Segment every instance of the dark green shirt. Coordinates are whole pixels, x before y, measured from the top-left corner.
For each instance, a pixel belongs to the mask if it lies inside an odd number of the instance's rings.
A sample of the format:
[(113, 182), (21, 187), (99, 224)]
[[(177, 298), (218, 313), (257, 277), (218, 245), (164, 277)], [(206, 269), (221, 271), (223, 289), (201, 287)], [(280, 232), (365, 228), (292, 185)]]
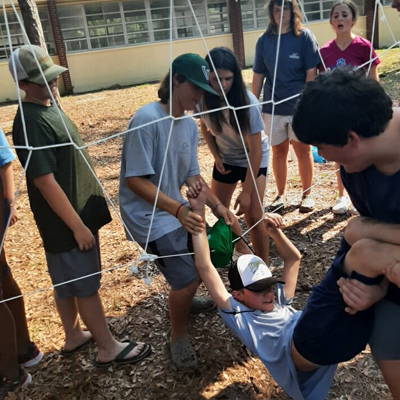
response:
[(34, 179), (42, 175), (53, 173), (56, 180), (85, 225), (95, 234), (101, 227), (111, 221), (111, 217), (101, 189), (89, 167), (88, 164), (93, 168), (91, 160), (86, 150), (78, 151), (72, 143), (82, 147), (83, 143), (74, 123), (60, 110), (71, 137), (67, 133), (55, 106), (43, 106), (33, 103), (22, 103), (27, 133), (27, 144), (24, 135), (20, 109), (18, 109), (13, 126), (13, 140), (15, 146), (29, 146), (33, 148), (64, 144), (63, 146), (55, 147), (49, 149), (33, 150), (30, 159), (28, 150), (17, 149), (17, 154), (23, 167), (29, 162), (26, 174), (28, 192), (31, 208), (43, 241), (45, 250), (51, 253), (68, 252), (78, 246), (72, 232), (68, 227), (53, 211), (34, 184)]

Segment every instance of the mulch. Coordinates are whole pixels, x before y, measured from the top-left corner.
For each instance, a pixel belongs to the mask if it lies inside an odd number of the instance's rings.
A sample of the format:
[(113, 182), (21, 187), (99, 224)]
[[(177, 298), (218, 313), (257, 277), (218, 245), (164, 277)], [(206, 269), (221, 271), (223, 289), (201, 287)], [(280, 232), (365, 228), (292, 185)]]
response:
[[(287, 395), (278, 387), (262, 364), (224, 326), (215, 311), (191, 317), (190, 334), (200, 360), (200, 370), (191, 374), (177, 372), (171, 364), (166, 336), (169, 325), (167, 303), (168, 287), (154, 266), (150, 269), (152, 280), (149, 286), (144, 283), (144, 269), (139, 267), (139, 274), (131, 276), (128, 269), (139, 256), (138, 247), (127, 241), (118, 217), (114, 213), (112, 222), (100, 231), (103, 269), (121, 267), (103, 274), (100, 294), (111, 330), (119, 340), (131, 338), (150, 343), (154, 349), (152, 355), (135, 365), (99, 370), (92, 365), (96, 347), (69, 357), (61, 356), (60, 349), (63, 345), (63, 331), (55, 308), (51, 289), (25, 296), (26, 313), (32, 338), (45, 354), (43, 361), (31, 370), (33, 381), (28, 387), (11, 394), (9, 399), (55, 399), (60, 400), (101, 399), (235, 399), (239, 400), (262, 399), (290, 399)], [(301, 187), (295, 160), (289, 163), (288, 190), (290, 203), (283, 213), (286, 233), (304, 255), (296, 294), (295, 307), (301, 309), (304, 305), (313, 285), (319, 282), (326, 272), (338, 248), (348, 216), (334, 216), (330, 210), (336, 196), (336, 183), (333, 164), (315, 164), (315, 187), (313, 191), (317, 205), (315, 211), (304, 215), (298, 212)], [(79, 128), (85, 143), (93, 143), (124, 131), (130, 118), (138, 108), (156, 98), (157, 85), (145, 85), (62, 98), (63, 108)], [(5, 249), (16, 280), (25, 294), (49, 287), (50, 281), (47, 273), (43, 249), (29, 206), (24, 178), (17, 160), (13, 165), (17, 187), (22, 182), (17, 204), (19, 222), (8, 231)], [(328, 398), (330, 400), (382, 400), (391, 398), (368, 348), (353, 360), (340, 365)], [(122, 135), (88, 148), (97, 173), (114, 205), (118, 210), (118, 186)], [(11, 144), (10, 132), (17, 105), (0, 106), (0, 123)], [(199, 157), (203, 177), (210, 182), (212, 158), (202, 139), (199, 141)], [(265, 204), (269, 204), (276, 195), (273, 174), (270, 174)], [(271, 264), (278, 272), (282, 263), (275, 248), (271, 245)], [(222, 269), (221, 274), (226, 280), (226, 271)], [(246, 72), (247, 81), (250, 75)]]

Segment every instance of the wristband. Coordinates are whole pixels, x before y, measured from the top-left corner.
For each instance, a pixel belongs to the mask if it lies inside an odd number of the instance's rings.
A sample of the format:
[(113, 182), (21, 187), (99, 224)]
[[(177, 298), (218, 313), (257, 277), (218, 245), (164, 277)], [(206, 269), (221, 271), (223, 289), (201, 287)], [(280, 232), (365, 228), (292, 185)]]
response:
[(213, 214), (215, 214), (216, 210), (218, 207), (218, 206), (222, 205), (221, 201), (220, 203), (218, 203), (214, 206), (212, 210)]
[(179, 211), (184, 205), (182, 202), (177, 209), (175, 216), (178, 220), (178, 215)]

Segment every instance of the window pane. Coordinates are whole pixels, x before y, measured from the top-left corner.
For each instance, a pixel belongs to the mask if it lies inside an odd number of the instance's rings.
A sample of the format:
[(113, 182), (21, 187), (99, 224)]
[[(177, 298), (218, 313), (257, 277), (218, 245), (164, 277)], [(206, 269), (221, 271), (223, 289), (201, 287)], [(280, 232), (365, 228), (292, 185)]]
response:
[(124, 11), (139, 10), (144, 10), (145, 8), (144, 1), (143, 0), (139, 1), (132, 1), (122, 2)]
[(81, 16), (81, 7), (79, 6), (59, 6), (61, 7), (57, 7), (58, 14), (60, 18), (65, 17), (70, 17)]
[(129, 35), (128, 36), (128, 43), (131, 44), (137, 44), (147, 42), (151, 41), (150, 40), (148, 34), (149, 33), (137, 33), (139, 34)]
[(65, 42), (67, 52), (71, 52), (78, 51), (87, 50), (88, 48), (88, 44), (86, 40), (81, 40), (77, 41)]

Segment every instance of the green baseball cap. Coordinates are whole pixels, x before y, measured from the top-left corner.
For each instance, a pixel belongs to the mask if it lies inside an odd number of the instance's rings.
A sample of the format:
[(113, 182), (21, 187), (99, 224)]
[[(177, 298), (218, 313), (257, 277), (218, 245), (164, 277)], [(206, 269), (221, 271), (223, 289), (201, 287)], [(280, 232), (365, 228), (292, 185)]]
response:
[[(49, 82), (68, 69), (53, 63), (52, 59), (45, 50), (38, 46), (32, 45), (24, 45), (13, 52), (9, 60), (9, 70), (15, 81), (26, 80), (33, 83), (44, 84), (45, 81), (40, 70), (41, 69), (47, 82)], [(38, 62), (35, 60), (34, 54), (35, 54)], [(15, 66), (15, 73), (14, 70), (14, 64)], [(39, 70), (38, 61), (40, 68)]]
[(178, 73), (197, 86), (215, 95), (219, 95), (209, 84), (209, 78), (210, 70), (207, 62), (203, 58), (196, 54), (191, 53), (187, 53), (179, 56), (173, 61), (172, 66), (172, 74)]

